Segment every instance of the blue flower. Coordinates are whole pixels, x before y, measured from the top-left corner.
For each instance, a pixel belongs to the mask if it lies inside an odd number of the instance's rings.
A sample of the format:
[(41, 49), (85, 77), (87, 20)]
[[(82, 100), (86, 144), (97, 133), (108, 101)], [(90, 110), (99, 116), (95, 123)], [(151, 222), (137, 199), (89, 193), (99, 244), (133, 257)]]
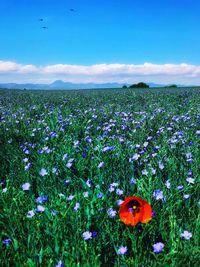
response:
[(47, 202), (49, 197), (47, 196), (38, 196), (40, 197), (36, 198), (35, 202), (36, 200), (36, 203), (43, 203)]
[(153, 245), (153, 252), (158, 253), (162, 252), (163, 248), (164, 248), (164, 244), (160, 242), (156, 243)]
[(9, 246), (11, 243), (12, 242), (11, 239), (6, 239), (2, 241), (3, 244), (7, 246)]

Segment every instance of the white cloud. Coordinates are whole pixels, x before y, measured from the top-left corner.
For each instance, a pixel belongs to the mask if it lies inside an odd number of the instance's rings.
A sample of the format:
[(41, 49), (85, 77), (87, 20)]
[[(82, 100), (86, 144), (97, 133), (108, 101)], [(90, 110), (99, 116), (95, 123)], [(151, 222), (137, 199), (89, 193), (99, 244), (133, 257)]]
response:
[(81, 65), (59, 64), (43, 66), (37, 66), (30, 64), (26, 65), (17, 63), (12, 61), (0, 61), (0, 82), (38, 82), (45, 81), (49, 83), (57, 79), (61, 79), (65, 81), (74, 82), (95, 82), (99, 83), (106, 82), (115, 82), (128, 83), (140, 81), (162, 83), (170, 83), (195, 84), (200, 84), (200, 66), (183, 63), (179, 64), (155, 64), (151, 63), (137, 64), (100, 64), (85, 66), (87, 65)]

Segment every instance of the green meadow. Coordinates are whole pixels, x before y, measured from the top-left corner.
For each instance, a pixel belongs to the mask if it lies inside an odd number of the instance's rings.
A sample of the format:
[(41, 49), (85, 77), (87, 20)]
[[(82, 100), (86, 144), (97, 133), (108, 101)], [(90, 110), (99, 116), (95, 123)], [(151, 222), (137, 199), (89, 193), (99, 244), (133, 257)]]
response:
[[(0, 90), (0, 266), (23, 267), (45, 266), (69, 267), (78, 266), (82, 267), (97, 266), (143, 267), (153, 266), (196, 267), (200, 265), (200, 222), (199, 218), (200, 200), (200, 88), (151, 89), (124, 89), (57, 91)], [(127, 226), (120, 221), (119, 214), (120, 205), (127, 196), (137, 196), (143, 198), (151, 205), (153, 212), (152, 219), (146, 224), (139, 223), (135, 226)]]

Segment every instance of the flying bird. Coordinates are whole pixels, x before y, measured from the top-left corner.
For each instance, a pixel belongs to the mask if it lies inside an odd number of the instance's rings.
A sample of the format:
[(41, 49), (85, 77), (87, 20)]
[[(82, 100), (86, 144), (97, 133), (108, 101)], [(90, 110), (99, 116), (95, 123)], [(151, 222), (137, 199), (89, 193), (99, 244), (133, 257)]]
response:
[(44, 29), (47, 29), (47, 27), (45, 26), (41, 27)]
[(72, 8), (68, 10), (72, 11), (70, 12), (75, 12), (75, 9)]
[(42, 18), (40, 18), (39, 21), (44, 21), (44, 19)]

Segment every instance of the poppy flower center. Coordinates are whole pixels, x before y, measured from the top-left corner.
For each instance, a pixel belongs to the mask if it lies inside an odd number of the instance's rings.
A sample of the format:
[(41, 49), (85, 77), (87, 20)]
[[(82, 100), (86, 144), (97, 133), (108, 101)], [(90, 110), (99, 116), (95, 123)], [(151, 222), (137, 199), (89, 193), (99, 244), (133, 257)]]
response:
[(132, 213), (136, 213), (140, 212), (140, 203), (138, 201), (134, 200), (133, 200), (129, 202), (128, 205), (128, 211)]

